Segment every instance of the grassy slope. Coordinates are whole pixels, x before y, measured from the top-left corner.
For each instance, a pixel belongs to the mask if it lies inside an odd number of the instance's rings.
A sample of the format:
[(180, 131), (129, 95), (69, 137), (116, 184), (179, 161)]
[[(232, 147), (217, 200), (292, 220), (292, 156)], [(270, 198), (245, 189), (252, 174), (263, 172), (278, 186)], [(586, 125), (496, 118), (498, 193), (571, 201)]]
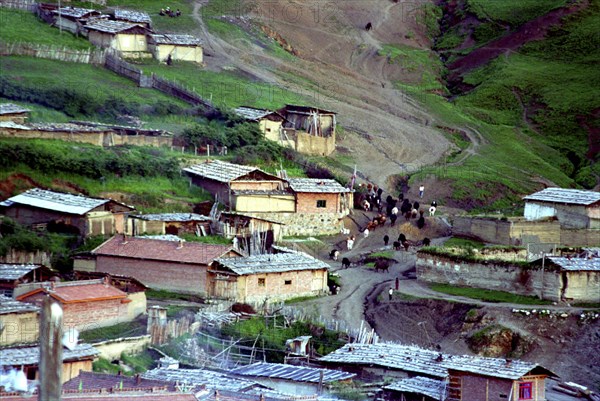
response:
[(546, 13), (554, 9), (565, 5), (569, 1), (565, 0), (505, 0), (501, 1), (479, 0), (467, 0), (467, 10), (477, 15), (477, 17), (483, 20), (490, 20), (500, 22), (505, 22), (514, 27), (522, 24)]

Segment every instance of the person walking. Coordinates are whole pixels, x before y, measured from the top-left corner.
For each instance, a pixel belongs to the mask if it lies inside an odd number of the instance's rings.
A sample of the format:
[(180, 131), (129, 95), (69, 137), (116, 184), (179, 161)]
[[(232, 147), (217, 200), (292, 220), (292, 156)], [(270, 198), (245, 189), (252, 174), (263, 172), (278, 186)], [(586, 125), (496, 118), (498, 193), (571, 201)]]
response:
[(389, 300), (391, 301), (393, 296), (393, 289), (391, 286), (388, 292), (389, 296)]
[(370, 233), (368, 228), (365, 228), (363, 232), (364, 239), (365, 237), (366, 239), (369, 235), (369, 233)]
[(423, 198), (424, 193), (424, 189), (425, 189), (424, 185), (420, 185), (419, 190), (419, 197), (422, 198)]
[(354, 243), (355, 237), (353, 236), (351, 236), (347, 238), (347, 248), (349, 251), (352, 250)]
[(385, 246), (388, 246), (389, 238), (390, 237), (386, 234), (383, 238), (383, 239)]

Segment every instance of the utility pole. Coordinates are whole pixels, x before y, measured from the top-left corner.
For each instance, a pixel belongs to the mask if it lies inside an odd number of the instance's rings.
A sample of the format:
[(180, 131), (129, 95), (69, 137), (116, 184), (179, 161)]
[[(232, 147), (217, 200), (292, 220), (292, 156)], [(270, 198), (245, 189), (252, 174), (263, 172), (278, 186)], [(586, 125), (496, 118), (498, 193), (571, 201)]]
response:
[(62, 390), (62, 338), (63, 312), (60, 306), (49, 297), (44, 300), (41, 314), (40, 341), (40, 361), (39, 370), (40, 380), (39, 401), (60, 401)]

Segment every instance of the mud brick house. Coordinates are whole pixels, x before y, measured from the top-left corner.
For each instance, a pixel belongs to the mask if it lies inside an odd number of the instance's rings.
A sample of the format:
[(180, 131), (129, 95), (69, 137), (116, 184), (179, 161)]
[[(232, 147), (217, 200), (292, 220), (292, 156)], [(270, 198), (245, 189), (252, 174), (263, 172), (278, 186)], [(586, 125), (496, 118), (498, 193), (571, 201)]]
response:
[(131, 235), (154, 234), (165, 235), (163, 234), (179, 235), (184, 233), (202, 235), (210, 235), (210, 230), (211, 220), (209, 217), (193, 213), (166, 213), (162, 214), (131, 215), (128, 217), (127, 234)]
[[(29, 346), (25, 347), (15, 347), (0, 349), (0, 360), (5, 368), (23, 369), (26, 375), (28, 380), (39, 380), (39, 369), (40, 357), (39, 346)], [(99, 352), (92, 346), (88, 344), (77, 344), (73, 351), (66, 348), (63, 349), (62, 382), (65, 382), (79, 375), (80, 371), (92, 371), (92, 364)], [(0, 399), (5, 400), (4, 395)]]
[(151, 18), (147, 13), (139, 11), (127, 10), (119, 9), (115, 9), (110, 13), (114, 20), (124, 22), (132, 23), (137, 24), (151, 30), (152, 21)]
[[(579, 258), (573, 257), (551, 257), (546, 258), (547, 268), (557, 270), (560, 275), (560, 293), (556, 294), (556, 298), (569, 301), (598, 303), (600, 300), (600, 257)], [(540, 261), (536, 262), (539, 266)]]
[(246, 121), (258, 123), (261, 131), (265, 136), (265, 138), (278, 143), (282, 146), (286, 146), (294, 148), (288, 141), (284, 139), (283, 134), (282, 125), (286, 118), (279, 113), (279, 112), (243, 106), (234, 109), (234, 112)]
[(39, 323), (38, 323), (40, 308), (35, 305), (17, 301), (0, 294), (0, 347), (8, 346), (18, 344), (33, 343), (38, 341), (39, 337)]
[(41, 282), (46, 281), (55, 276), (54, 272), (45, 266), (36, 264), (26, 264), (0, 263), (0, 295), (4, 295), (11, 298), (14, 296), (15, 290), (19, 285), (30, 283)]
[(335, 133), (336, 125), (336, 112), (325, 110), (313, 107), (293, 105), (287, 105), (277, 112), (285, 118), (282, 130), (282, 135), (288, 146), (293, 148), (297, 151), (305, 154), (326, 156), (332, 153), (335, 149), (335, 145), (336, 137)]
[(525, 203), (524, 217), (528, 220), (538, 220), (550, 217), (556, 218), (560, 223), (562, 227), (581, 229), (593, 229), (600, 230), (600, 192), (558, 188), (546, 188), (546, 189), (524, 197)]
[(402, 378), (419, 376), (447, 382), (447, 393), (446, 401), (491, 401), (522, 400), (545, 401), (545, 379), (556, 374), (534, 363), (515, 360), (443, 354), (435, 351), (394, 343), (379, 343), (377, 344), (346, 344), (341, 348), (319, 359), (321, 363), (342, 367), (346, 370), (358, 373), (361, 378), (393, 377)]
[(0, 208), (6, 216), (11, 218), (23, 225), (41, 227), (51, 223), (64, 225), (73, 227), (81, 236), (110, 235), (124, 231), (125, 218), (134, 208), (110, 199), (95, 198), (35, 188), (0, 202)]
[(438, 380), (418, 376), (400, 380), (383, 387), (386, 400), (391, 401), (446, 401), (447, 383), (443, 380)]
[[(189, 242), (130, 237), (120, 235), (114, 237), (102, 244), (90, 253), (96, 258), (92, 271), (121, 275), (135, 278), (148, 287), (178, 292), (204, 295), (208, 292), (207, 281), (207, 270), (216, 258), (238, 257), (242, 255), (229, 246)], [(82, 270), (81, 266), (75, 265), (74, 270)], [(86, 265), (83, 269), (92, 269), (91, 265)]]
[(327, 274), (329, 265), (306, 254), (298, 252), (285, 253), (254, 255), (242, 258), (220, 258), (215, 260), (215, 264), (208, 270), (209, 275), (208, 280), (209, 295), (213, 297), (229, 299), (239, 302), (250, 303), (275, 302), (296, 297), (320, 295), (327, 292)]
[(58, 28), (66, 30), (76, 35), (83, 33), (83, 27), (88, 20), (99, 17), (102, 12), (92, 9), (74, 7), (62, 7), (52, 11), (53, 17), (53, 25)]
[(347, 215), (353, 204), (352, 193), (350, 189), (344, 187), (336, 181), (332, 179), (291, 178), (289, 178), (289, 184), (296, 197), (296, 213), (310, 213)]
[(166, 62), (170, 56), (172, 60), (191, 61), (199, 64), (203, 64), (203, 52), (202, 43), (200, 39), (191, 35), (179, 34), (152, 34), (148, 36), (148, 46), (149, 50), (153, 55), (155, 59), (162, 62)]
[(229, 212), (221, 212), (218, 216), (215, 225), (216, 231), (221, 235), (227, 238), (236, 239), (238, 248), (246, 253), (250, 255), (264, 253), (268, 253), (275, 242), (283, 240), (283, 224), (269, 219), (239, 213)]
[(103, 48), (111, 48), (120, 52), (127, 57), (142, 58), (152, 56), (148, 52), (146, 33), (147, 35), (147, 29), (140, 24), (103, 19), (94, 19), (84, 26), (88, 33), (88, 39), (93, 45)]
[(8, 121), (12, 122), (16, 124), (24, 124), (29, 117), (30, 110), (12, 103), (4, 103), (0, 105), (0, 121)]

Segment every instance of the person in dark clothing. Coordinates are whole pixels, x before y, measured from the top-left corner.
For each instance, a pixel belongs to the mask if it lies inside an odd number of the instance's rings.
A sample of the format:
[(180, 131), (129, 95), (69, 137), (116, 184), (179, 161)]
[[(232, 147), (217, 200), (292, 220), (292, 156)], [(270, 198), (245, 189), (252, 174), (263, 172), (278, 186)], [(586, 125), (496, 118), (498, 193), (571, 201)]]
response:
[(389, 236), (387, 235), (386, 234), (383, 238), (385, 246), (387, 246), (389, 241)]

